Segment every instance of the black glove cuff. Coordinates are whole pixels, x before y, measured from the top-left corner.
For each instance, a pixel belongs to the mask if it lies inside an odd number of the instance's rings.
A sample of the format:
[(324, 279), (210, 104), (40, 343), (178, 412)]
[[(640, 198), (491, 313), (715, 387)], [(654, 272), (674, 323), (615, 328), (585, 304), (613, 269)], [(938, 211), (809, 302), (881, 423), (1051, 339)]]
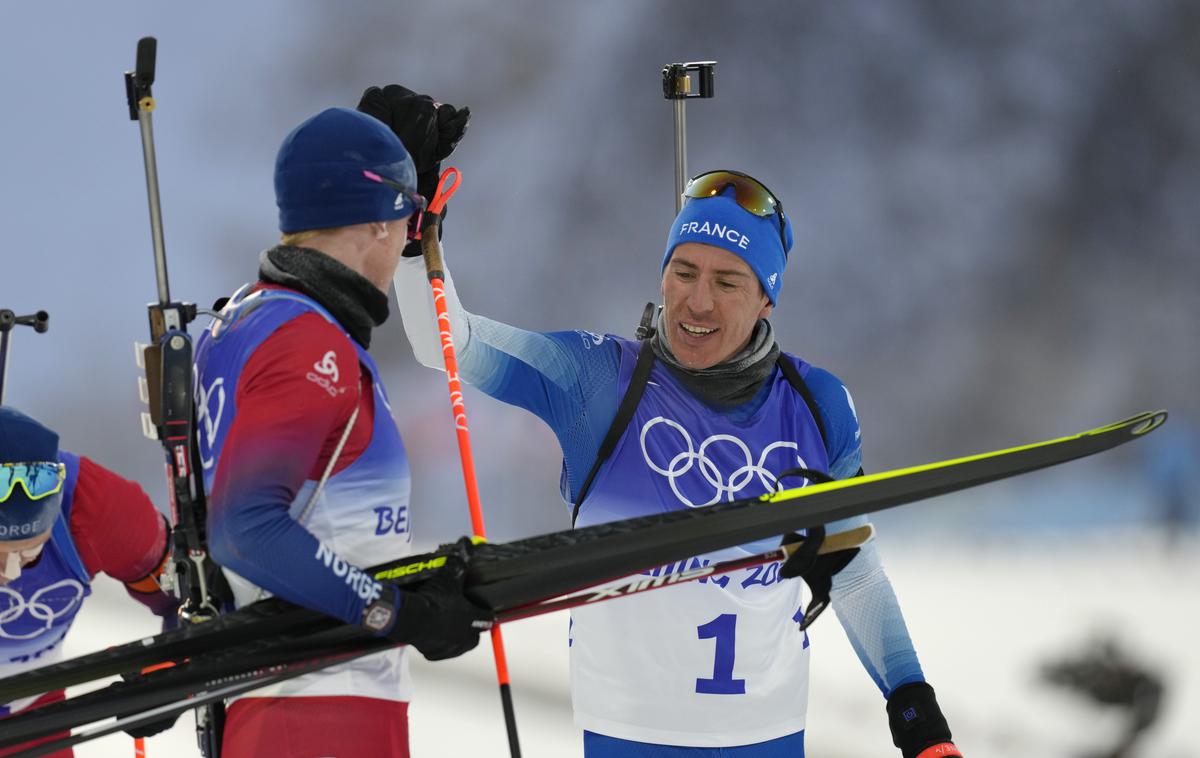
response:
[(900, 749), (904, 758), (914, 758), (926, 748), (952, 739), (949, 727), (937, 703), (933, 688), (924, 681), (904, 685), (894, 690), (888, 698), (886, 708), (894, 744)]
[[(442, 214), (434, 214), (424, 213), (421, 226), (422, 235), (429, 233), (432, 226), (436, 223), (436, 228), (439, 242), (442, 238), (443, 230), (440, 219), (444, 216), (447, 209), (443, 208)], [(421, 239), (416, 239), (408, 241), (400, 254), (405, 258), (420, 257), (423, 255), (423, 247)]]

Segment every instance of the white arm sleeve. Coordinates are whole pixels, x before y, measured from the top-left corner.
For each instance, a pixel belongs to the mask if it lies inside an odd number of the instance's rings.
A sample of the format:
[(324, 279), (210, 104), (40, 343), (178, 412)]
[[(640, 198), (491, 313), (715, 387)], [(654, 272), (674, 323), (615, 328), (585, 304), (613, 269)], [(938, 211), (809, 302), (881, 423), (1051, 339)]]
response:
[(863, 666), (886, 697), (900, 685), (915, 681), (924, 681), (923, 673), (891, 583), (884, 570), (875, 540), (870, 540), (843, 570), (834, 575), (831, 593), (832, 606)]
[[(432, 288), (427, 277), (423, 258), (418, 257), (401, 258), (394, 277), (394, 284), (401, 317), (406, 335), (417, 361), (428, 367), (444, 370), (439, 328), (433, 298)], [(445, 277), (444, 283), (453, 341), (459, 357), (467, 351), (470, 337), (468, 314), (463, 310), (458, 298), (450, 272), (443, 266)]]

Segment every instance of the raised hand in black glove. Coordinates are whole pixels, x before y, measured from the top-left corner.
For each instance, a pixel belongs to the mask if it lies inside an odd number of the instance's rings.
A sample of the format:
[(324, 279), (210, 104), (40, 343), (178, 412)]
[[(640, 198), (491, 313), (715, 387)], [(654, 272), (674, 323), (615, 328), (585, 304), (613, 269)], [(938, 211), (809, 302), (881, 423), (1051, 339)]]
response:
[[(418, 94), (400, 85), (392, 84), (381, 88), (373, 86), (365, 90), (357, 107), (359, 111), (372, 116), (387, 124), (401, 140), (413, 159), (418, 177), (418, 191), (428, 202), (432, 201), (440, 175), (442, 160), (450, 155), (466, 131), (470, 117), (470, 108), (438, 103), (430, 96)], [(439, 222), (445, 215), (445, 209), (438, 215), (427, 214), (423, 225)]]
[(897, 687), (887, 698), (887, 711), (894, 744), (901, 750), (903, 758), (949, 758), (953, 756), (961, 758), (962, 754), (953, 743), (950, 730), (937, 702), (933, 688), (925, 682), (914, 682)]
[(415, 647), (430, 661), (457, 657), (477, 646), (480, 632), (492, 626), (493, 614), (469, 601), (463, 593), (464, 570), (461, 563), (451, 561), (434, 576), (411, 589), (401, 589), (393, 585), (385, 585), (384, 597), (372, 603), (365, 611), (363, 624), (377, 634)]

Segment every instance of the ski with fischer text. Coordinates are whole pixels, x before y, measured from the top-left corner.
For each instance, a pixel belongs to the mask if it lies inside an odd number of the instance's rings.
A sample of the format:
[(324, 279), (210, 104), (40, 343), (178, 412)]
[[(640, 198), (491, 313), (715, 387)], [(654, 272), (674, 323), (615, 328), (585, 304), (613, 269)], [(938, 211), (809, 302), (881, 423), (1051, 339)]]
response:
[[(409, 557), (371, 570), (377, 579), (402, 583), (421, 582), (450, 561), (466, 561), (468, 595), (494, 612), (499, 623), (626, 596), (753, 565), (785, 559), (794, 545), (705, 567), (686, 564), (691, 557), (996, 481), (1102, 452), (1150, 433), (1166, 420), (1166, 411), (1145, 413), (1073, 436), (887, 472), (795, 488), (728, 503), (625, 520), (505, 543), (472, 545), (464, 540), (426, 555)], [(197, 626), (167, 633), (0, 680), (0, 703), (118, 673), (136, 672), (148, 664), (176, 661), (176, 666), (142, 675), (83, 697), (93, 697), (83, 708), (78, 697), (5, 720), (0, 747), (106, 718), (138, 713), (146, 702), (179, 696), (182, 709), (198, 706), (201, 693), (215, 690), (214, 680), (240, 673), (239, 681), (253, 689), (275, 682), (301, 667), (310, 672), (314, 657), (336, 663), (338, 655), (372, 652), (388, 644), (355, 627), (273, 598)], [(840, 547), (832, 534), (824, 551), (853, 548), (871, 534), (851, 534)], [(616, 582), (620, 577), (682, 561), (678, 570)], [(38, 719), (36, 730), (24, 725)]]

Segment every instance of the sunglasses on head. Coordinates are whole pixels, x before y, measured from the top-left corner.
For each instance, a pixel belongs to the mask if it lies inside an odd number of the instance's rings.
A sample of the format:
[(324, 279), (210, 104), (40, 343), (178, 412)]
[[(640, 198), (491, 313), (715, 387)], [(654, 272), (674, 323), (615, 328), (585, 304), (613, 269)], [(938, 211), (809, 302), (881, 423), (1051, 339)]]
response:
[(786, 223), (781, 202), (766, 186), (754, 178), (740, 172), (727, 170), (718, 170), (704, 173), (692, 178), (685, 187), (682, 197), (690, 199), (701, 199), (715, 197), (724, 193), (731, 185), (734, 189), (734, 199), (741, 208), (760, 217), (768, 218), (774, 215), (778, 216), (778, 224), (781, 246), (786, 255), (788, 247), (785, 235), (785, 227)]
[(66, 477), (66, 468), (64, 464), (55, 462), (35, 462), (31, 463), (0, 463), (0, 503), (7, 501), (18, 485), (22, 487), (30, 500), (38, 500), (52, 495), (61, 491)]
[(421, 221), (426, 202), (424, 197), (409, 190), (401, 184), (371, 171), (363, 170), (363, 176), (370, 181), (382, 184), (396, 191), (405, 198), (405, 202), (410, 206), (410, 216), (408, 224), (407, 235), (408, 240), (420, 239)]

